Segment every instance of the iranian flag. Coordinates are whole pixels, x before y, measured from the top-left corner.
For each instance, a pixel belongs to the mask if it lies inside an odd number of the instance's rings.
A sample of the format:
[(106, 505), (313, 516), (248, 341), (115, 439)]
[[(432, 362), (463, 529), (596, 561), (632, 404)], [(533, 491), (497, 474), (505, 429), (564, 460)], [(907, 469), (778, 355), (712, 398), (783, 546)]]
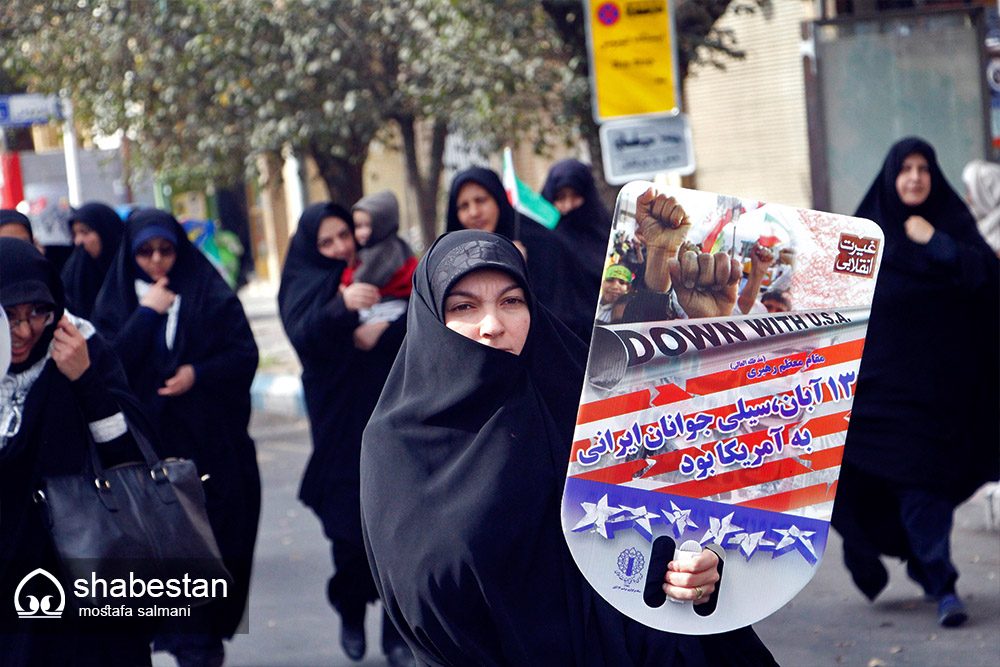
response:
[(505, 147), (503, 154), (503, 185), (509, 201), (516, 211), (533, 219), (550, 229), (555, 228), (560, 218), (560, 212), (540, 195), (532, 190), (517, 178), (513, 166), (511, 147)]

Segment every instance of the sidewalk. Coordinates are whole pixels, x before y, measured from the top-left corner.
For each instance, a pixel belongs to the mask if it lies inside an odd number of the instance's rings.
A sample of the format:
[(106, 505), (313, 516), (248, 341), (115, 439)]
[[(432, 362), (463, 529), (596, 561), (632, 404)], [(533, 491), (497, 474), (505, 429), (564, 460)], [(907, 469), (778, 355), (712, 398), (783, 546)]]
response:
[(259, 349), (259, 366), (251, 388), (252, 409), (275, 414), (296, 417), (305, 416), (305, 406), (301, 381), (301, 365), (285, 333), (278, 314), (277, 287), (263, 281), (255, 281), (243, 287), (239, 294)]

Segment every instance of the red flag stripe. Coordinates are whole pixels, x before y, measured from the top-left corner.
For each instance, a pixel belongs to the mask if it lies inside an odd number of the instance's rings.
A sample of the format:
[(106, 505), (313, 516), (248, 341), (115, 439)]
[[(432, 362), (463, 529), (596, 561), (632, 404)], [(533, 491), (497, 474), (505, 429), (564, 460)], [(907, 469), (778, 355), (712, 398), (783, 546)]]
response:
[(766, 463), (756, 469), (742, 469), (720, 474), (703, 480), (692, 480), (656, 489), (656, 492), (695, 498), (700, 498), (805, 474), (838, 465), (842, 457), (843, 445), (818, 452), (824, 455), (819, 457), (814, 454), (799, 457), (812, 462), (812, 467), (808, 467), (791, 458), (782, 459)]
[[(706, 395), (738, 387), (754, 385), (776, 378), (795, 374), (803, 371), (802, 367), (791, 368), (779, 375), (771, 375), (750, 379), (746, 376), (750, 367), (745, 367), (735, 371), (728, 370), (693, 378), (687, 381), (686, 388), (689, 393), (695, 395)], [(824, 357), (825, 361), (810, 365), (809, 370), (820, 368), (860, 359), (865, 338), (859, 339), (793, 355), (787, 355), (781, 359), (792, 359), (804, 361), (810, 354), (817, 353)]]
[[(847, 417), (851, 412), (848, 410), (818, 417), (807, 417), (801, 426), (807, 426), (814, 439), (847, 429)], [(587, 479), (594, 479), (593, 474), (600, 472), (600, 481), (618, 484), (629, 481), (636, 470), (614, 473), (613, 469), (632, 462), (626, 462), (580, 473), (572, 476)], [(642, 476), (649, 477), (675, 471), (680, 465), (680, 456), (686, 450), (679, 450), (656, 455), (648, 457), (657, 460), (655, 468)], [(766, 428), (754, 432), (739, 435), (740, 441), (746, 443), (751, 448), (762, 440), (767, 434)], [(590, 447), (590, 439), (574, 441), (570, 461), (576, 461), (580, 450)], [(707, 410), (704, 414), (710, 414), (718, 418), (720, 414), (725, 415), (732, 412), (734, 406), (730, 405)], [(787, 441), (791, 429), (797, 426), (796, 421), (785, 426), (784, 436)], [(692, 456), (700, 456), (702, 452), (695, 447), (687, 447)], [(824, 402), (831, 400), (829, 387), (824, 385)], [(668, 464), (672, 454), (679, 454), (676, 464)], [(771, 400), (769, 396), (749, 404), (751, 408), (765, 400)], [(611, 434), (616, 440), (626, 429), (622, 429)], [(655, 422), (639, 426), (643, 433)], [(737, 436), (732, 435), (717, 438), (717, 440), (727, 440)], [(714, 445), (716, 440), (712, 440), (705, 445)], [(615, 482), (610, 479), (620, 480)]]
[[(688, 392), (674, 384), (667, 384), (656, 387), (657, 396), (650, 400), (650, 391), (646, 389), (588, 403), (581, 405), (578, 415), (577, 426), (637, 411), (687, 400), (696, 395), (705, 395), (741, 386), (750, 385), (775, 378), (775, 376), (750, 380), (746, 378), (747, 367), (736, 371), (729, 370), (693, 378), (687, 381)], [(859, 359), (863, 348), (864, 338), (838, 344), (791, 356), (791, 358), (803, 358), (814, 352), (825, 356), (825, 361), (811, 365), (810, 369), (821, 368)]]
[(754, 499), (735, 504), (739, 506), (776, 512), (786, 512), (827, 502), (834, 501), (838, 482), (836, 480), (831, 483), (822, 483), (799, 489)]
[(577, 425), (580, 425), (650, 408), (689, 399), (693, 397), (673, 384), (666, 384), (656, 388), (657, 396), (651, 400), (650, 395), (650, 390), (645, 389), (606, 399), (595, 401), (581, 405), (578, 415)]

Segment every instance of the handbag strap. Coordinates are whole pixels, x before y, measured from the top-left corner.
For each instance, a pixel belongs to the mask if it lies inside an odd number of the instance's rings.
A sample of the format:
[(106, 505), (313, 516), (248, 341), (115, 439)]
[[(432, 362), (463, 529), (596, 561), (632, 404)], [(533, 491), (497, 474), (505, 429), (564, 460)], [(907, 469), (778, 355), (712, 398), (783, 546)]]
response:
[[(168, 503), (176, 502), (177, 498), (168, 476), (166, 468), (154, 451), (148, 439), (140, 431), (133, 429), (131, 424), (122, 411), (126, 424), (127, 432), (131, 435), (141, 454), (146, 467), (155, 484), (157, 494), (163, 502)], [(103, 504), (111, 511), (117, 511), (117, 505), (108, 479), (97, 449), (97, 444), (88, 427), (88, 446), (92, 470), (96, 487)]]

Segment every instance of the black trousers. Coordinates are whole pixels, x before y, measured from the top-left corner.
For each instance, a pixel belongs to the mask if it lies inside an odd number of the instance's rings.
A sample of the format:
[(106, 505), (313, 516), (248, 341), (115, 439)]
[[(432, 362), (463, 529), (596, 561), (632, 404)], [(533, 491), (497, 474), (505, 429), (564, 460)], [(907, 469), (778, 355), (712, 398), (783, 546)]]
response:
[(952, 502), (928, 489), (903, 485), (875, 476), (844, 462), (842, 466), (832, 523), (844, 539), (845, 561), (856, 581), (872, 581), (884, 576), (884, 568), (879, 560), (881, 553), (906, 559), (908, 575), (924, 589), (927, 596), (935, 598), (954, 592), (958, 574), (950, 558), (950, 536), (955, 506)]
[[(360, 533), (357, 540), (351, 539), (338, 534), (336, 530), (324, 520), (324, 530), (331, 543), (332, 558), (334, 566), (334, 573), (328, 581), (328, 600), (341, 616), (345, 624), (363, 627), (367, 604), (379, 598)], [(405, 644), (404, 640), (383, 610), (381, 645), (384, 654), (388, 654), (392, 648)]]

